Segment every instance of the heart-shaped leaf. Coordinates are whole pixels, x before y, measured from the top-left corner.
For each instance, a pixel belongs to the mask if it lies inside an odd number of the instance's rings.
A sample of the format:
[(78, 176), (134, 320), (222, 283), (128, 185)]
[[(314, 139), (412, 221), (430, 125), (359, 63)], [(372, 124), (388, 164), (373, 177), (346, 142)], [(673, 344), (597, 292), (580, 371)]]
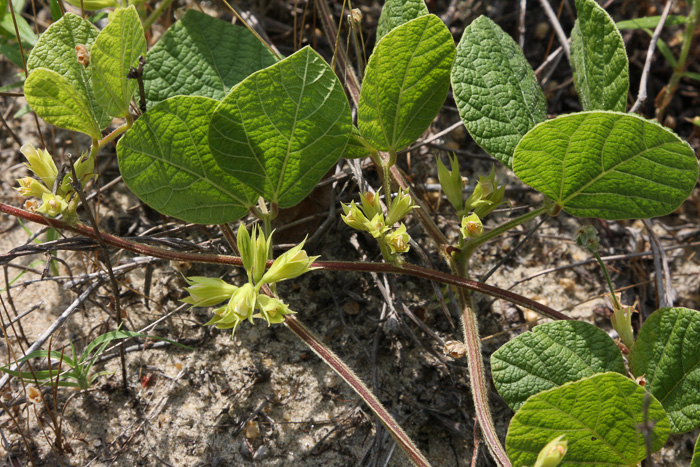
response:
[(411, 20), (429, 14), (429, 12), (424, 0), (386, 0), (383, 5), (377, 26), (377, 33), (376, 41), (377, 43), (387, 34), (394, 29)]
[(215, 158), (220, 167), (252, 188), (267, 200), (281, 207), (290, 207), (300, 202), (311, 192), (321, 178), (337, 161), (344, 151), (352, 131), (351, 115), (348, 101), (338, 78), (323, 58), (310, 48), (306, 47), (291, 56), (265, 69), (258, 71), (237, 85), (223, 100), (213, 115), (209, 133), (209, 143)]
[(571, 34), (571, 63), (574, 73), (574, 83), (580, 97), (584, 110), (610, 110), (623, 112), (625, 110), (629, 85), (627, 55), (622, 37), (614, 22), (603, 8), (594, 0), (575, 0), (578, 18)]
[(101, 135), (100, 130), (86, 96), (79, 91), (63, 76), (51, 70), (44, 68), (38, 68), (31, 73), (25, 82), (24, 91), (27, 101), (34, 111), (47, 122), (65, 129), (86, 133), (94, 139), (99, 139)]
[(192, 9), (187, 11), (184, 17), (170, 28), (148, 53), (147, 62), (143, 77), (146, 96), (149, 108), (163, 100), (176, 95), (193, 95), (209, 97), (219, 100), (223, 99), (231, 88), (254, 72), (272, 65), (277, 62), (276, 58), (246, 27), (236, 26)]
[[(43, 33), (27, 59), (27, 67), (30, 74), (38, 68), (44, 68), (55, 72), (64, 77), (67, 83), (74, 88), (77, 93), (85, 96), (84, 101), (88, 103), (88, 109), (100, 129), (106, 128), (113, 119), (95, 102), (91, 80), (90, 71), (78, 62), (76, 54), (76, 46), (83, 45), (90, 51), (94, 42), (98, 35), (98, 30), (88, 21), (72, 13), (66, 13), (61, 19), (54, 23)], [(32, 107), (45, 121), (61, 127), (56, 121), (48, 121), (38, 108), (43, 107), (32, 94), (28, 93), (26, 97)], [(69, 129), (89, 134), (94, 130), (91, 122), (80, 129), (73, 127)], [(55, 117), (56, 111), (50, 111), (50, 118)]]
[(508, 342), (491, 355), (491, 364), (494, 383), (498, 392), (513, 410), (518, 410), (530, 396), (551, 388), (592, 375), (609, 371), (625, 374), (625, 368), (621, 353), (613, 340), (602, 330), (588, 323), (580, 321), (558, 321), (540, 325)]
[(666, 409), (671, 421), (671, 431), (677, 433), (689, 431), (700, 426), (700, 312), (685, 308), (661, 308), (646, 319), (641, 329), (629, 356), (630, 366), (634, 375), (638, 377), (644, 375), (646, 380), (646, 389), (652, 393)]
[(530, 466), (534, 464), (541, 449), (554, 438), (565, 433), (568, 446), (566, 454), (559, 467), (570, 467), (583, 465), (610, 466), (634, 466), (647, 456), (644, 438), (639, 427), (647, 420), (651, 426), (651, 445), (652, 453), (662, 448), (669, 434), (669, 423), (667, 415), (658, 401), (635, 382), (617, 373), (603, 373), (542, 392), (529, 398), (511, 420), (506, 439), (506, 449), (514, 466)]
[(255, 194), (236, 179), (222, 171), (215, 162), (210, 152), (207, 135), (211, 116), (218, 104), (216, 100), (195, 96), (177, 96), (160, 103), (138, 119), (130, 130), (120, 139), (117, 148), (120, 170), (126, 184), (140, 199), (161, 213), (190, 222), (204, 224), (221, 224), (239, 219), (245, 215), (256, 200)]
[(387, 34), (377, 45), (369, 60), (362, 86), (358, 111), (358, 126), (363, 137), (377, 149), (393, 152), (406, 148), (425, 132), (443, 105), (449, 86), (449, 75), (455, 53), (454, 41), (449, 31), (439, 18), (433, 15), (425, 15), (406, 23)]
[(565, 210), (575, 216), (611, 219), (648, 218), (665, 215), (675, 210), (690, 194), (698, 179), (698, 161), (689, 145), (672, 132), (653, 122), (634, 115), (612, 112), (584, 112), (563, 116), (540, 124), (527, 133), (515, 149), (513, 170), (521, 180), (549, 197)]
[(463, 122), (474, 139), (479, 145), (509, 168), (512, 168), (513, 151), (524, 135), (538, 123), (546, 119), (546, 99), (527, 60), (514, 40), (489, 18), (481, 15), (467, 27), (457, 48), (457, 53), (451, 76), (455, 99)]
[(90, 52), (90, 59), (96, 100), (111, 116), (125, 116), (129, 114), (129, 104), (138, 85), (136, 80), (127, 78), (130, 68), (138, 66), (139, 56), (145, 56), (146, 50), (146, 44), (143, 28), (135, 8), (132, 4), (130, 7), (116, 10), (110, 15), (110, 22), (99, 34)]

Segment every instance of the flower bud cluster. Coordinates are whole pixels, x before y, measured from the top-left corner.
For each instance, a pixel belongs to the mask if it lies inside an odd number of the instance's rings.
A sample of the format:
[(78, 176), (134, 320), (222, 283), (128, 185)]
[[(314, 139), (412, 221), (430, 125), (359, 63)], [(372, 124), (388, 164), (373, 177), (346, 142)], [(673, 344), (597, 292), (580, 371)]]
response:
[[(75, 211), (77, 207), (77, 201), (72, 184), (72, 173), (65, 176), (57, 183), (58, 170), (47, 150), (38, 150), (30, 144), (24, 144), (20, 150), (28, 161), (26, 165), (39, 179), (28, 177), (18, 179), (19, 187), (14, 188), (24, 197), (41, 199), (41, 205), (35, 200), (27, 200), (25, 207), (33, 212), (38, 212), (53, 217), (63, 214), (67, 221), (71, 222), (75, 217)], [(82, 186), (95, 176), (94, 171), (94, 159), (86, 156), (81, 156), (74, 166), (76, 174)]]
[(394, 229), (393, 225), (402, 220), (415, 206), (408, 190), (400, 190), (398, 194), (391, 200), (385, 216), (379, 200), (379, 193), (363, 193), (360, 198), (361, 204), (357, 205), (353, 200), (350, 204), (342, 204), (344, 213), (341, 217), (345, 223), (354, 229), (370, 233), (381, 245), (383, 252), (386, 248), (387, 254), (391, 256), (388, 260), (396, 260), (396, 255), (408, 252), (410, 239), (404, 224), (400, 223), (399, 227)]
[(198, 276), (186, 278), (189, 285), (186, 289), (190, 296), (181, 301), (199, 307), (213, 306), (227, 300), (227, 303), (214, 310), (214, 317), (205, 325), (214, 325), (220, 329), (231, 329), (234, 334), (239, 325), (246, 320), (252, 322), (256, 318), (265, 320), (269, 325), (284, 322), (284, 316), (293, 313), (286, 304), (276, 297), (272, 297), (259, 292), (263, 284), (272, 284), (297, 277), (315, 268), (310, 266), (319, 256), (309, 257), (303, 249), (303, 241), (277, 258), (266, 272), (267, 259), (271, 249), (271, 234), (268, 239), (257, 225), (250, 235), (243, 224), (238, 229), (237, 241), (243, 265), (248, 275), (248, 282), (242, 286), (238, 287), (227, 283), (223, 280)]

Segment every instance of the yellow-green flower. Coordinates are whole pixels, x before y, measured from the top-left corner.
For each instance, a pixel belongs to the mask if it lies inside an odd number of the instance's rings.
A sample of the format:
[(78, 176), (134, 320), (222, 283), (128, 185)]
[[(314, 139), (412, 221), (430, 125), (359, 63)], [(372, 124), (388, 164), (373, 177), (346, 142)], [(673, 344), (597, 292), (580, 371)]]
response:
[(191, 295), (181, 301), (197, 307), (206, 307), (215, 305), (231, 298), (238, 288), (218, 278), (211, 278), (198, 276), (184, 278), (189, 285), (185, 290)]
[(43, 204), (35, 211), (47, 215), (51, 217), (56, 217), (68, 208), (68, 204), (62, 196), (51, 193), (43, 193), (42, 198)]
[(32, 145), (27, 143), (19, 149), (26, 158), (28, 162), (26, 165), (32, 172), (40, 178), (49, 190), (53, 189), (54, 183), (58, 173), (56, 166), (50, 154), (45, 150), (38, 150)]
[(387, 245), (390, 247), (392, 254), (405, 253), (409, 251), (410, 245), (409, 246), (410, 236), (407, 234), (405, 225), (401, 223), (400, 227), (394, 231), (386, 235), (385, 235), (384, 239)]
[(341, 203), (341, 205), (345, 215), (341, 215), (342, 220), (348, 225), (352, 228), (357, 230), (364, 231), (368, 231), (367, 225), (369, 222), (367, 218), (360, 208), (352, 200), (349, 205)]
[(362, 194), (360, 199), (361, 201), (363, 211), (367, 218), (372, 218), (379, 214), (383, 214), (383, 213), (380, 201), (380, 189), (376, 193), (372, 193), (368, 192)]
[(392, 200), (386, 216), (386, 225), (391, 226), (403, 219), (414, 207), (413, 200), (408, 190), (399, 190), (399, 193)]
[(309, 266), (320, 256), (315, 256), (309, 257), (306, 252), (302, 249), (305, 241), (302, 242), (286, 252), (276, 259), (270, 269), (266, 272), (258, 283), (258, 288), (261, 284), (270, 283), (274, 283), (295, 278), (313, 269)]
[(215, 316), (205, 325), (215, 325), (220, 329), (236, 329), (240, 323), (246, 319), (252, 322), (253, 314), (256, 304), (257, 294), (253, 285), (248, 283), (236, 289), (227, 304), (214, 310)]
[(50, 194), (51, 192), (43, 183), (31, 177), (25, 177), (17, 180), (19, 187), (13, 189), (19, 192), (23, 196), (28, 197), (32, 197), (41, 198), (45, 194)]
[(568, 448), (568, 442), (563, 439), (566, 435), (561, 435), (548, 443), (540, 452), (535, 463), (534, 467), (555, 467), (560, 464), (566, 453)]
[(259, 282), (264, 274), (266, 269), (267, 260), (270, 252), (272, 232), (268, 239), (259, 227), (255, 225), (251, 236), (248, 232), (244, 225), (241, 224), (238, 231), (237, 238), (238, 246), (242, 261), (250, 279), (255, 283)]
[(498, 183), (495, 178), (495, 169), (492, 170), (488, 177), (481, 176), (472, 194), (467, 200), (465, 204), (464, 212), (474, 211), (481, 219), (498, 207), (503, 201), (505, 190), (505, 185), (498, 187)]
[(462, 217), (460, 232), (464, 238), (475, 238), (480, 236), (483, 232), (483, 225), (481, 220), (475, 212), (467, 216)]
[(260, 309), (260, 313), (255, 315), (255, 317), (263, 319), (268, 322), (268, 326), (271, 324), (282, 323), (284, 320), (284, 316), (290, 314), (295, 313), (289, 309), (288, 305), (284, 303), (280, 300), (263, 294), (258, 294), (257, 301), (258, 308)]

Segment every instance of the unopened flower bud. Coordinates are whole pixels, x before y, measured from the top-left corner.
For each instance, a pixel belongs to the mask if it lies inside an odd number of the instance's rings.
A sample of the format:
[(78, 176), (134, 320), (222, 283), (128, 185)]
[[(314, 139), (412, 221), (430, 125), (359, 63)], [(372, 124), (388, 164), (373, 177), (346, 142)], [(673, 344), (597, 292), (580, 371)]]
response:
[(540, 452), (535, 463), (534, 467), (555, 467), (560, 464), (566, 453), (568, 448), (568, 442), (563, 439), (566, 435), (561, 435), (548, 443)]
[(576, 233), (575, 237), (575, 241), (579, 246), (588, 250), (594, 253), (598, 251), (600, 244), (600, 240), (598, 236), (597, 230), (591, 225), (586, 225), (579, 228)]
[(481, 220), (477, 214), (473, 213), (468, 216), (465, 216), (462, 218), (460, 231), (464, 238), (475, 238), (481, 236), (483, 232), (483, 225)]
[(367, 218), (357, 205), (352, 201), (349, 205), (341, 203), (342, 208), (345, 214), (346, 215), (341, 215), (342, 220), (348, 225), (354, 229), (364, 231), (368, 231), (367, 225), (369, 222)]
[(448, 170), (439, 157), (437, 158), (438, 172), (438, 176), (439, 182), (449, 202), (458, 212), (462, 210), (463, 200), (462, 192), (464, 183), (460, 173), (457, 159), (454, 155), (450, 157), (451, 165), (451, 170)]
[(388, 229), (383, 214), (379, 213), (372, 218), (372, 220), (367, 222), (365, 230), (369, 231), (370, 234), (375, 238), (380, 238)]
[(391, 226), (403, 219), (414, 207), (413, 200), (408, 190), (399, 190), (399, 193), (392, 200), (386, 218), (386, 225)]
[(218, 278), (211, 278), (199, 276), (195, 276), (185, 278), (189, 286), (185, 290), (191, 295), (181, 301), (197, 307), (206, 307), (215, 305), (231, 298), (238, 288)]
[(32, 145), (27, 143), (19, 149), (26, 158), (28, 162), (26, 165), (34, 174), (38, 176), (49, 189), (53, 188), (58, 171), (55, 164), (52, 159), (50, 154), (45, 150), (38, 150)]
[(378, 214), (383, 214), (382, 207), (380, 201), (380, 189), (375, 193), (367, 192), (362, 194), (360, 199), (361, 201), (362, 209), (367, 218), (372, 219)]
[(304, 240), (301, 243), (286, 252), (276, 259), (271, 267), (263, 276), (259, 282), (258, 286), (265, 283), (274, 283), (295, 278), (313, 269), (311, 265), (319, 256), (309, 257), (303, 248), (304, 244)]
[(55, 217), (62, 213), (68, 206), (68, 204), (63, 197), (49, 193), (43, 193), (42, 198), (43, 203), (37, 210), (37, 212), (47, 215), (51, 217)]
[(220, 329), (232, 329), (233, 334), (242, 321), (248, 319), (252, 322), (253, 313), (255, 308), (257, 295), (254, 286), (249, 283), (237, 288), (227, 304), (214, 310), (215, 316), (205, 325), (214, 325)]
[(256, 228), (251, 239), (253, 251), (253, 262), (251, 279), (257, 284), (265, 274), (267, 262), (270, 253), (272, 233), (270, 235), (268, 239), (258, 225)]
[(31, 197), (42, 198), (43, 194), (51, 192), (44, 184), (35, 179), (31, 177), (25, 177), (21, 179), (18, 179), (19, 186), (14, 189), (19, 192), (23, 196), (27, 197)]
[(242, 222), (239, 226), (236, 237), (237, 239), (237, 245), (243, 265), (249, 277), (252, 277), (251, 271), (252, 271), (254, 257), (251, 237), (247, 229)]
[(613, 327), (626, 347), (631, 348), (635, 342), (633, 330), (631, 322), (634, 311), (634, 308), (630, 306), (623, 306), (617, 307), (613, 304), (613, 314), (610, 319)]
[(467, 200), (465, 206), (465, 212), (472, 211), (481, 218), (485, 217), (502, 203), (505, 191), (505, 185), (498, 187), (498, 183), (495, 178), (495, 169), (492, 170), (488, 177), (480, 176), (477, 184), (472, 194)]
[(384, 236), (385, 243), (390, 247), (392, 254), (405, 253), (409, 251), (410, 245), (409, 246), (410, 236), (407, 234), (405, 225), (401, 223), (400, 227), (394, 231), (389, 233)]

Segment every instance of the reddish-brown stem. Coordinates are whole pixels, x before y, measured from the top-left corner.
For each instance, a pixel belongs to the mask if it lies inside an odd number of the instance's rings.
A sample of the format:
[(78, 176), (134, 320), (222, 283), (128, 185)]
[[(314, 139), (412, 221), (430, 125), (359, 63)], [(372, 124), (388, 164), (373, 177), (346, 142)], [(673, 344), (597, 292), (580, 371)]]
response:
[(418, 466), (430, 466), (429, 462), (416, 447), (407, 435), (372, 392), (337, 355), (330, 351), (324, 343), (316, 336), (291, 315), (286, 315), (285, 320), (285, 325), (302, 340), (351, 387), (363, 399), (382, 422), (414, 464)]
[[(501, 299), (532, 310), (555, 320), (567, 320), (571, 318), (549, 307), (521, 295), (497, 287), (436, 270), (411, 264), (404, 264), (400, 267), (385, 263), (333, 261), (317, 261), (311, 266), (324, 270), (355, 272), (403, 274), (443, 283), (464, 289), (470, 290)], [(139, 254), (171, 260), (233, 265), (241, 267), (242, 263), (239, 257), (227, 255), (177, 252), (141, 244), (105, 233), (101, 233), (102, 239), (109, 245)], [(51, 227), (71, 231), (96, 240), (97, 236), (93, 229), (82, 224), (71, 225), (59, 220), (47, 218), (0, 202), (0, 212)], [(268, 267), (273, 263), (268, 260)]]

